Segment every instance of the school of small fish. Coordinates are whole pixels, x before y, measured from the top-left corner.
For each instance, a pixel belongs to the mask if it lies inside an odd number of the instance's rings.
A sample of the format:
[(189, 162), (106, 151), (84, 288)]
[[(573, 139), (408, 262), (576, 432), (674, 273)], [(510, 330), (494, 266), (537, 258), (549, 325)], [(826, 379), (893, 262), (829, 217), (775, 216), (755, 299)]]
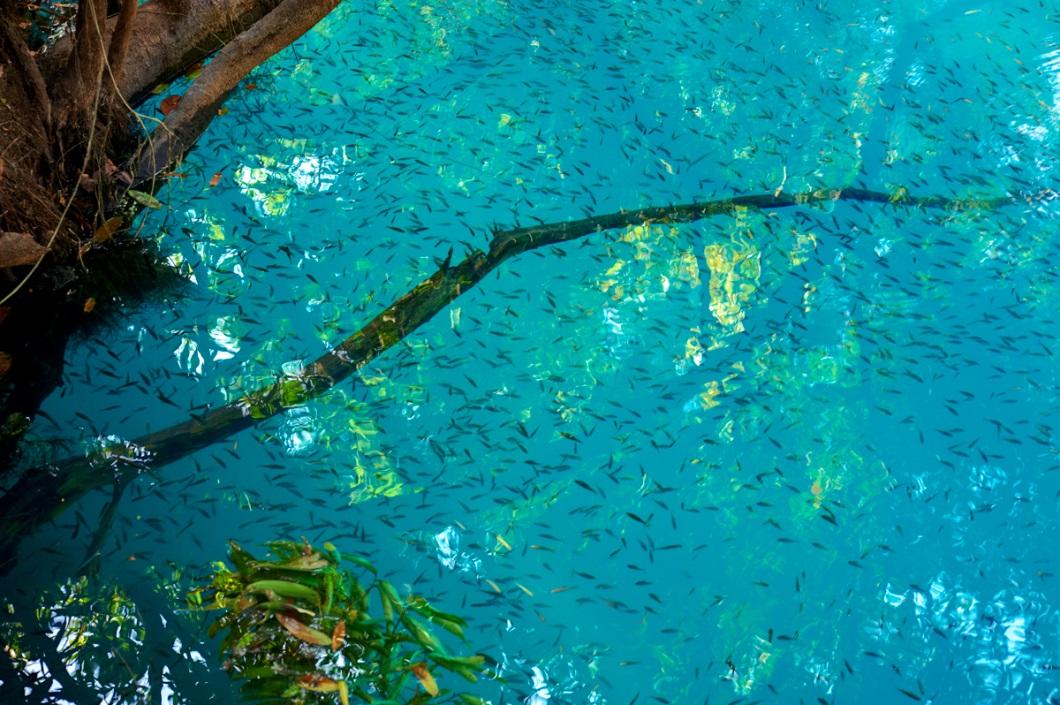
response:
[[(521, 255), (334, 391), (131, 484), (103, 549), (104, 576), (139, 586), (182, 565), (204, 574), (230, 537), (249, 547), (283, 535), (365, 554), (398, 585), (467, 618), (471, 648), (490, 655), (505, 683), (483, 680), (474, 691), (495, 705), (750, 705), (754, 703), (1060, 704), (1060, 319), (1060, 7), (1045, 0), (998, 2), (545, 2), (541, 0), (384, 0), (340, 5), (317, 29), (252, 74), (158, 198), (168, 205), (141, 223), (185, 277), (183, 288), (126, 308), (121, 319), (69, 349), (64, 381), (31, 431), (42, 458), (156, 430), (287, 376), (339, 342), (437, 268), (449, 249), (485, 248), (494, 229), (744, 193), (796, 193), (848, 186), (960, 198), (967, 208), (936, 212), (849, 201), (773, 212), (747, 209), (691, 224), (644, 224)], [(0, 592), (0, 600), (27, 601), (52, 578), (80, 565), (107, 494), (77, 505), (26, 545), (42, 557)], [(168, 670), (172, 702), (207, 702), (224, 678), (204, 636), (188, 629), (177, 648), (144, 607), (151, 657)], [(976, 199), (1012, 194), (1017, 205), (992, 211), (976, 207)]]

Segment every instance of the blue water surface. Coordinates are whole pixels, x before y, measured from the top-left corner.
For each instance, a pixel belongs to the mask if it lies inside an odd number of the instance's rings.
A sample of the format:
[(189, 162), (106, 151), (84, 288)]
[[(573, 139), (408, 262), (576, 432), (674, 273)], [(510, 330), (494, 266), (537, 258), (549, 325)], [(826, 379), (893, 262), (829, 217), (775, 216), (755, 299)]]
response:
[[(143, 651), (124, 669), (101, 648), (70, 671), (117, 702), (234, 702), (237, 696), (198, 620), (180, 610), (181, 591), (236, 539), (251, 548), (278, 536), (324, 541), (367, 555), (398, 584), (468, 618), (471, 647), (491, 655), (504, 682), (485, 680), (472, 689), (495, 705), (774, 703), (1060, 703), (1058, 311), (1060, 304), (1057, 180), (1060, 137), (1060, 12), (1049, 2), (648, 2), (499, 0), (345, 2), (308, 35), (258, 69), (239, 87), (138, 226), (187, 278), (164, 302), (130, 306), (121, 321), (69, 348), (64, 385), (48, 401), (32, 435), (78, 451), (166, 427), (298, 370), (339, 343), (437, 268), (437, 260), (487, 246), (492, 229), (749, 193), (798, 193), (851, 187), (963, 199), (962, 209), (938, 210), (844, 200), (771, 211), (744, 210), (691, 224), (635, 226), (524, 254), (501, 268), (427, 324), (323, 397), (141, 478), (127, 491), (103, 548), (102, 579), (134, 596), (145, 632)], [(24, 562), (5, 582), (6, 601), (50, 601), (79, 565), (109, 491), (76, 505), (23, 545)], [(989, 211), (974, 201), (1008, 195), (1013, 205)]]

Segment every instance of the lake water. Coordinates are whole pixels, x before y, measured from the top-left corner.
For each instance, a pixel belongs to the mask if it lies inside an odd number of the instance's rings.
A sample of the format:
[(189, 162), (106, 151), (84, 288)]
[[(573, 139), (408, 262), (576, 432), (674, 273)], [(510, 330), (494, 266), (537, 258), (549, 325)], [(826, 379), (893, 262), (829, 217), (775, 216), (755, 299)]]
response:
[[(237, 697), (198, 618), (183, 611), (182, 594), (235, 539), (254, 551), (274, 537), (328, 541), (371, 558), (404, 591), (413, 590), (468, 618), (470, 648), (491, 655), (506, 683), (483, 681), (471, 691), (496, 704), (701, 705), (708, 703), (1060, 703), (1060, 408), (1056, 335), (1060, 300), (1057, 180), (1060, 137), (1060, 12), (1049, 2), (582, 2), (346, 2), (313, 32), (257, 70), (235, 93), (139, 226), (187, 277), (164, 301), (132, 306), (113, 325), (69, 347), (64, 385), (47, 402), (31, 434), (42, 448), (61, 440), (71, 452), (160, 429), (288, 374), (332, 348), (434, 270), (452, 247), (454, 263), (499, 229), (692, 200), (852, 187), (967, 200), (959, 211), (844, 201), (608, 231), (515, 258), (406, 339), (326, 395), (139, 479), (126, 490), (92, 584), (71, 586), (110, 491), (85, 498), (23, 544), (20, 566), (3, 580), (4, 638), (24, 649), (0, 674), (5, 698), (18, 702), (11, 668), (53, 674), (62, 666), (31, 655), (65, 638), (69, 676), (46, 684), (30, 701), (229, 703)], [(92, 595), (125, 616), (79, 631), (76, 595)], [(973, 199), (1012, 195), (1012, 205), (976, 209)]]

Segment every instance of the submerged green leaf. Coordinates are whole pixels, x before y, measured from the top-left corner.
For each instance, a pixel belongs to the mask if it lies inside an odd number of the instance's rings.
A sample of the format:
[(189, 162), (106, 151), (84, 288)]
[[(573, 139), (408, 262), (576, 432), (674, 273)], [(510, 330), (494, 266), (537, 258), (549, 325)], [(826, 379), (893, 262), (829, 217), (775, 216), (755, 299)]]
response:
[(273, 593), (279, 596), (295, 599), (303, 599), (319, 604), (320, 598), (317, 591), (301, 584), (282, 580), (260, 580), (246, 586), (246, 592), (256, 592)]
[[(222, 614), (209, 625), (210, 636), (221, 635), (221, 652), (230, 663), (230, 673), (244, 680), (244, 691), (258, 700), (278, 705), (304, 699), (306, 691), (350, 696), (367, 703), (425, 705), (431, 697), (443, 695), (434, 678), (447, 670), (473, 682), (482, 670), (482, 656), (448, 657), (443, 643), (428, 626), (434, 624), (462, 637), (465, 619), (436, 609), (423, 597), (402, 598), (394, 584), (382, 579), (362, 584), (351, 571), (341, 568), (339, 550), (329, 543), (318, 553), (307, 542), (277, 541), (269, 543), (274, 560), (257, 560), (233, 541), (229, 547), (230, 557), (237, 569), (235, 573), (223, 563), (214, 563), (211, 583), (190, 593), (188, 603), (196, 610), (218, 609)], [(375, 568), (365, 558), (346, 556), (356, 565), (375, 574)], [(322, 673), (319, 665), (333, 654), (340, 666)], [(378, 606), (370, 613), (370, 594), (378, 596)]]
[(149, 193), (131, 189), (126, 192), (134, 200), (145, 207), (153, 209), (160, 209), (164, 206), (159, 200)]

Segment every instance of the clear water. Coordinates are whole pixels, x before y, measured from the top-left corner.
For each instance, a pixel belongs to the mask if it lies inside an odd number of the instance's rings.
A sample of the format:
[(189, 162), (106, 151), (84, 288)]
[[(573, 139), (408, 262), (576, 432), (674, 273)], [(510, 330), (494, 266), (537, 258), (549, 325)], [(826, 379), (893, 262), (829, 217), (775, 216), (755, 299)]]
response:
[[(475, 691), (496, 703), (970, 703), (1060, 703), (1058, 329), (1057, 161), (1060, 141), (1060, 17), (1054, 4), (1034, 2), (558, 2), (463, 0), (436, 3), (345, 3), (313, 32), (252, 74), (160, 196), (169, 206), (142, 219), (142, 237), (155, 237), (189, 277), (187, 287), (165, 304), (133, 308), (117, 327), (70, 347), (65, 384), (47, 403), (34, 437), (87, 447), (104, 435), (132, 438), (231, 399), (328, 350), (435, 269), (435, 258), (487, 245), (490, 229), (729, 195), (851, 186), (967, 198), (1014, 194), (1019, 203), (997, 211), (932, 212), (857, 203), (722, 216), (697, 223), (605, 233), (515, 259), (402, 343), (323, 398), (145, 477), (129, 489), (104, 547), (101, 580), (132, 596), (144, 646), (116, 661), (104, 630), (90, 640), (70, 676), (118, 702), (231, 702), (235, 696), (198, 622), (180, 610), (180, 590), (223, 555), (228, 537), (252, 547), (277, 536), (326, 540), (367, 555), (395, 580), (470, 618), (471, 644), (496, 658), (507, 685), (485, 682)], [(82, 559), (106, 492), (82, 502), (24, 545), (22, 566), (4, 581), (4, 598), (20, 608), (51, 601)]]

